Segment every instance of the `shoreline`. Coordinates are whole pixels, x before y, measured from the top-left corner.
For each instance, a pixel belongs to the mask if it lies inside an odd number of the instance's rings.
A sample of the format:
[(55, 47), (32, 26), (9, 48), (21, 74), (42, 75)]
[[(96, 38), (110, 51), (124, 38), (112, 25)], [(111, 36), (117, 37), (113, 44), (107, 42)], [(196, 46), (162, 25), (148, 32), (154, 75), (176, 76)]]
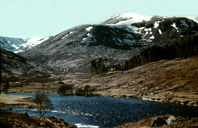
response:
[[(77, 96), (94, 97), (109, 97), (126, 98), (135, 99), (149, 101), (165, 103), (171, 103), (175, 104), (184, 105), (192, 107), (198, 107), (198, 105), (197, 103), (191, 104), (187, 104), (185, 103), (187, 100), (181, 98), (178, 100), (172, 100), (174, 99), (168, 100), (163, 100), (163, 98), (158, 96), (144, 96), (128, 94), (110, 95), (106, 95), (98, 93), (93, 93), (93, 94), (89, 96), (85, 95), (67, 95), (70, 96)], [(0, 107), (11, 107), (28, 108), (35, 108), (35, 104), (31, 102), (31, 100), (32, 96), (14, 95), (11, 94), (14, 93), (31, 93), (29, 92), (10, 92), (8, 96), (5, 92), (5, 94), (0, 94)], [(60, 95), (57, 93), (47, 93), (50, 94), (56, 94)], [(35, 92), (30, 92), (33, 93), (37, 93)]]
[(0, 107), (11, 107), (26, 108), (34, 108), (35, 106), (35, 104), (30, 101), (32, 100), (29, 100), (33, 97), (31, 96), (26, 96), (18, 95), (14, 95), (0, 94)]
[[(3, 98), (2, 98), (3, 96), (5, 100), (6, 99), (5, 97), (9, 98), (14, 97), (13, 99), (8, 102), (9, 103), (7, 107), (14, 107), (11, 105), (15, 105), (15, 107), (23, 107), (27, 106), (27, 105), (32, 97), (33, 96), (26, 96), (16, 95), (12, 95), (12, 93), (9, 93), (9, 95), (4, 94), (0, 94), (0, 100), (1, 102)], [(148, 118), (146, 118), (142, 120), (131, 123), (124, 124), (120, 126), (115, 127), (118, 128), (125, 128), (129, 127), (133, 128), (133, 127), (135, 128), (141, 126), (146, 127), (150, 127), (154, 121), (157, 117), (161, 117), (167, 119), (168, 116), (170, 117), (171, 115), (163, 115), (161, 116), (154, 117)], [(192, 118), (178, 117), (174, 117), (177, 119), (172, 123), (174, 124), (166, 125), (165, 126), (165, 127), (174, 126), (180, 125), (181, 122), (187, 122), (187, 123), (195, 120), (198, 120), (198, 117)], [(195, 122), (193, 125), (197, 126), (197, 125)], [(6, 107), (6, 106), (7, 105), (3, 106)], [(181, 124), (183, 125), (185, 123)], [(106, 97), (108, 96), (103, 96)], [(142, 100), (144, 99), (139, 99)], [(52, 94), (51, 92), (50, 94)], [(100, 96), (102, 96), (101, 94)], [(112, 95), (111, 97), (113, 97)], [(122, 98), (124, 98), (123, 96)], [(126, 96), (125, 98), (127, 98)], [(130, 98), (129, 96), (128, 98)]]

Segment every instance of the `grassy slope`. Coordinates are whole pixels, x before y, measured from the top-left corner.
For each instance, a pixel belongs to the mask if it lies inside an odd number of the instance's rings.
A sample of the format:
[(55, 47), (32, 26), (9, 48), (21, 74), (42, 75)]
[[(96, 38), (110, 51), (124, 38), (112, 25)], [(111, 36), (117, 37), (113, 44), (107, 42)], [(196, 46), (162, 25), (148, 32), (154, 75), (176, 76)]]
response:
[(96, 88), (97, 92), (98, 93), (105, 96), (138, 97), (147, 98), (160, 101), (167, 102), (171, 102), (196, 106), (198, 105), (198, 56), (194, 56), (186, 59), (164, 60), (159, 61), (150, 63), (142, 66), (137, 67), (133, 69), (126, 71), (109, 72), (109, 73), (96, 76), (91, 78), (92, 79), (78, 85), (82, 87), (89, 84), (92, 88)]

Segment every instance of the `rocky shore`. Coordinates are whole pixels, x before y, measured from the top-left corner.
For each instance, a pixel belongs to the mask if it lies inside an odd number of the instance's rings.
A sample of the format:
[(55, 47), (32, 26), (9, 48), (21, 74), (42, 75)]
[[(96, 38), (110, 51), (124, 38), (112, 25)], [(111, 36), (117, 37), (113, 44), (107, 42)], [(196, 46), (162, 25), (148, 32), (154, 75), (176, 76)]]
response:
[(164, 128), (197, 128), (198, 126), (198, 117), (194, 118), (174, 117), (176, 116), (168, 115), (161, 115), (163, 116), (148, 118), (149, 119), (144, 119), (137, 122), (125, 124), (117, 127), (115, 128), (149, 128), (153, 127)]
[(77, 127), (73, 125), (69, 125), (68, 123), (64, 122), (64, 120), (59, 118), (51, 117), (32, 117), (27, 115), (29, 114), (23, 114), (12, 112), (8, 112), (10, 111), (0, 109), (0, 124), (1, 128), (14, 128), (18, 127), (23, 128), (36, 128), (40, 127), (45, 128), (77, 128)]

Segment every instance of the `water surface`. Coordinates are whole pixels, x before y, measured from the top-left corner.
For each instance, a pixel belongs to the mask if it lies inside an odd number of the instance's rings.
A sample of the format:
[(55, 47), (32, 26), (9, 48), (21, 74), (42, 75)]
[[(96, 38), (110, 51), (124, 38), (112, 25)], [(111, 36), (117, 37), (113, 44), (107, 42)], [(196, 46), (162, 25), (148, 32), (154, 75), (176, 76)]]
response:
[[(126, 123), (133, 122), (143, 119), (155, 116), (167, 114), (179, 116), (190, 117), (196, 117), (198, 114), (198, 107), (191, 107), (174, 104), (147, 101), (141, 100), (124, 98), (104, 97), (94, 97), (72, 96), (60, 96), (57, 94), (46, 94), (51, 100), (54, 105), (54, 108), (46, 113), (45, 116), (53, 116), (64, 119), (67, 122), (71, 124), (76, 124), (80, 127), (91, 125), (89, 126), (92, 127), (97, 126), (101, 128), (105, 128), (118, 126)], [(14, 108), (13, 111), (18, 112), (27, 111), (30, 116), (36, 116), (36, 109), (18, 108)], [(20, 95), (35, 96), (35, 94), (27, 93), (13, 93), (10, 95)]]

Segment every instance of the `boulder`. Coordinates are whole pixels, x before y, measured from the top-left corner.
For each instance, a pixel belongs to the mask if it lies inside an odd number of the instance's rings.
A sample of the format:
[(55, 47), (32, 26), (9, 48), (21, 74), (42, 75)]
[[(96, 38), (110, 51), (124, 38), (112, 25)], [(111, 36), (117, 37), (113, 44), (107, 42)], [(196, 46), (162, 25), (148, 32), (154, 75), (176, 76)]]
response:
[(166, 120), (162, 119), (164, 118), (158, 117), (157, 117), (152, 124), (152, 126), (150, 127), (161, 126), (166, 125), (167, 124)]

